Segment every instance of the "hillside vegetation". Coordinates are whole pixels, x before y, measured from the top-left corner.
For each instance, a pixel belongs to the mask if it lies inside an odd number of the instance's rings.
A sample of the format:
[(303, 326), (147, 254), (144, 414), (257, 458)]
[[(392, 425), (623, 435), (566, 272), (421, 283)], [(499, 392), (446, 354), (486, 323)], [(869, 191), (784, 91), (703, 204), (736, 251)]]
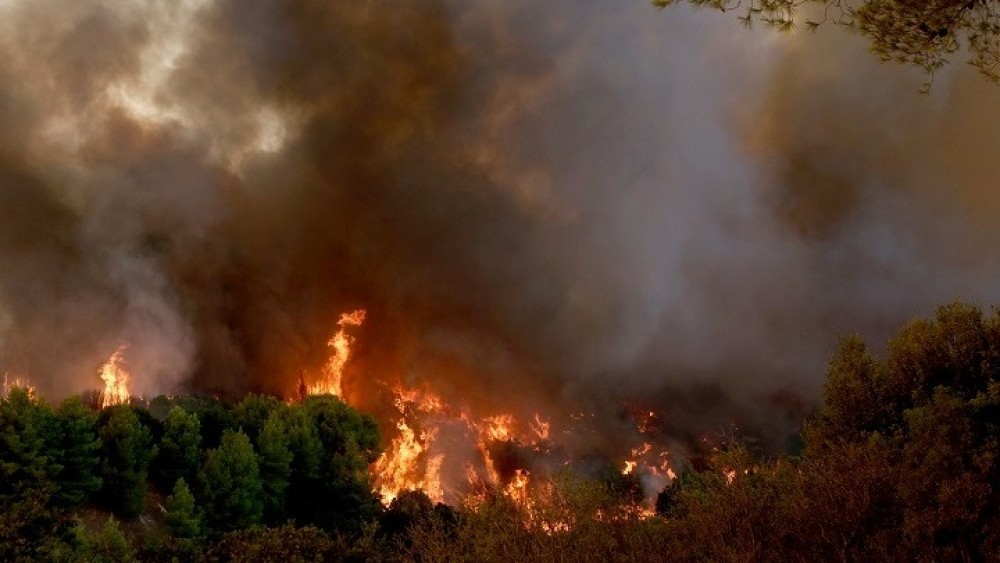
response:
[(911, 322), (889, 342), (884, 362), (873, 356), (859, 336), (844, 337), (830, 362), (822, 407), (803, 424), (801, 447), (777, 456), (765, 456), (733, 442), (703, 463), (691, 465), (658, 497), (656, 516), (641, 510), (635, 484), (624, 478), (558, 475), (545, 494), (524, 503), (496, 491), (482, 490), (461, 506), (436, 505), (420, 492), (404, 493), (384, 508), (373, 491), (368, 467), (379, 456), (379, 430), (374, 420), (330, 396), (315, 396), (293, 405), (253, 394), (234, 406), (203, 397), (157, 398), (148, 403), (96, 409), (77, 396), (53, 407), (24, 389), (14, 389), (0, 403), (0, 560), (107, 561), (364, 561), (637, 561), (1000, 560), (1000, 316), (958, 302), (939, 308), (934, 319)]

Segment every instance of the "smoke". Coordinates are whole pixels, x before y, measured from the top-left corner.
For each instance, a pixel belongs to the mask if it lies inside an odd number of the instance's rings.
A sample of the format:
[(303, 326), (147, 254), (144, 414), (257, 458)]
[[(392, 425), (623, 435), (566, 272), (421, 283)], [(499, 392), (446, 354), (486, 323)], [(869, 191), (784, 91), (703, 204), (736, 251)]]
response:
[(375, 381), (429, 382), (455, 401), (527, 413), (596, 410), (607, 443), (627, 426), (623, 404), (662, 409), (666, 434), (684, 444), (734, 421), (779, 441), (802, 409), (817, 398), (826, 360), (839, 335), (857, 331), (879, 344), (901, 323), (953, 297), (995, 303), (998, 262), (992, 249), (1000, 201), (992, 181), (1000, 139), (994, 127), (998, 93), (964, 70), (940, 76), (930, 96), (918, 96), (919, 74), (873, 62), (856, 38), (829, 29), (814, 36), (743, 34), (723, 15), (655, 11), (646, 3), (406, 0), (353, 2), (193, 0), (172, 3), (33, 0), (0, 4), (0, 366), (30, 377), (45, 395), (59, 396), (97, 386), (96, 368), (123, 342), (137, 392), (292, 393), (301, 371), (321, 366), (340, 312), (367, 307), (346, 392), (362, 403), (377, 404)]

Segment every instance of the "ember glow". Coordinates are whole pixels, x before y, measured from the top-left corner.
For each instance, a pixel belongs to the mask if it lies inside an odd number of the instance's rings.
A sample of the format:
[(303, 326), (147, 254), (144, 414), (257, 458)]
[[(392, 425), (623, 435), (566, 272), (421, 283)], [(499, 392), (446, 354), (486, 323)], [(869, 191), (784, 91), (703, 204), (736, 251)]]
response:
[(116, 350), (100, 368), (99, 374), (104, 383), (104, 387), (101, 397), (102, 407), (108, 407), (120, 404), (127, 404), (130, 398), (129, 387), (130, 373), (124, 368), (124, 352), (128, 346), (122, 345)]

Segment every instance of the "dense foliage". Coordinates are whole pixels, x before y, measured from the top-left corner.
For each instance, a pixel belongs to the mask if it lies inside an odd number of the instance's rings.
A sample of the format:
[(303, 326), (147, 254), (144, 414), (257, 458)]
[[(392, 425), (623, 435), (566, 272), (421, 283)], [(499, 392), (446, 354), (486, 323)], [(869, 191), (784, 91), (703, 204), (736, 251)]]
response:
[(830, 362), (823, 405), (805, 424), (797, 451), (765, 458), (735, 442), (719, 450), (707, 462), (691, 465), (657, 498), (657, 517), (641, 510), (636, 481), (615, 472), (606, 476), (558, 475), (545, 493), (527, 504), (486, 489), (458, 508), (434, 503), (421, 492), (404, 493), (383, 509), (373, 494), (367, 467), (378, 455), (379, 432), (373, 420), (330, 396), (312, 397), (295, 406), (255, 395), (234, 406), (203, 398), (156, 399), (147, 406), (135, 404), (96, 411), (73, 399), (54, 409), (24, 390), (13, 390), (0, 404), (0, 560), (113, 561), (147, 560), (266, 561), (384, 560), (389, 561), (489, 561), (514, 560), (633, 561), (995, 560), (1000, 558), (1000, 314), (987, 317), (976, 307), (956, 303), (939, 309), (934, 319), (912, 322), (890, 341), (881, 361), (855, 336), (844, 338)]
[(722, 11), (737, 11), (742, 22), (747, 26), (759, 21), (782, 30), (792, 29), (800, 11), (806, 10), (811, 18), (803, 21), (812, 29), (827, 21), (858, 31), (870, 40), (871, 51), (884, 60), (893, 60), (916, 65), (931, 73), (942, 67), (955, 52), (964, 49), (968, 52), (969, 62), (980, 70), (983, 75), (994, 81), (1000, 80), (1000, 3), (994, 0), (748, 0), (653, 0), (654, 6), (665, 7), (685, 1), (699, 7), (708, 7)]

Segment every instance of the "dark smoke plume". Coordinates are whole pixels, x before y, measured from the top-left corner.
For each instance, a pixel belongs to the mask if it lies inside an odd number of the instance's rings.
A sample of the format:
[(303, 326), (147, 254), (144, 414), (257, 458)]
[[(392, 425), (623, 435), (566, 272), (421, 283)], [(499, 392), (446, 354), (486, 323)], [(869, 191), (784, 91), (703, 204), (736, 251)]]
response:
[(6, 1), (0, 10), (0, 366), (30, 377), (46, 395), (55, 397), (97, 386), (96, 368), (124, 342), (137, 393), (207, 392), (234, 397), (253, 391), (292, 395), (301, 370), (320, 366), (340, 312), (368, 309), (346, 393), (375, 405), (373, 381), (429, 382), (455, 401), (532, 413), (596, 410), (607, 443), (628, 427), (628, 405), (662, 409), (666, 434), (683, 444), (733, 422), (779, 441), (816, 397), (827, 356), (841, 334), (858, 330), (878, 343), (898, 324), (953, 297), (996, 302), (998, 262), (993, 249), (1000, 198), (992, 180), (998, 152), (997, 93), (964, 71), (941, 78), (929, 97), (916, 94), (922, 77), (872, 63), (854, 38), (834, 33), (788, 38), (735, 34), (735, 23), (715, 16), (656, 12), (645, 3), (405, 0), (360, 2), (195, 0), (172, 3)]

